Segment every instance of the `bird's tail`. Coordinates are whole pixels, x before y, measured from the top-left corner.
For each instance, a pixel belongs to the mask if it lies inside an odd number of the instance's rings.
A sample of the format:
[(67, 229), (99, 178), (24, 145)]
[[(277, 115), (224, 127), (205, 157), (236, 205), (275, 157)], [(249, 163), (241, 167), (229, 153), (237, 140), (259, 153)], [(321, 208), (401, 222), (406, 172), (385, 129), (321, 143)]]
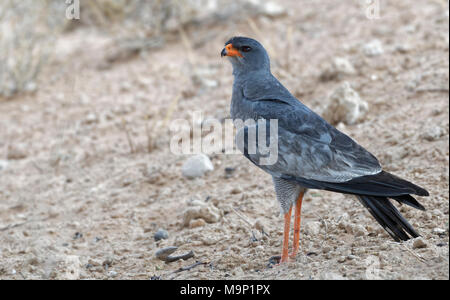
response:
[[(415, 230), (400, 213), (387, 197), (361, 195), (357, 195), (360, 202), (368, 209), (371, 214), (390, 235), (398, 242), (408, 240), (408, 239), (418, 237), (419, 235)], [(400, 202), (422, 210), (424, 210), (423, 206), (418, 203), (411, 195), (404, 195), (392, 198)]]

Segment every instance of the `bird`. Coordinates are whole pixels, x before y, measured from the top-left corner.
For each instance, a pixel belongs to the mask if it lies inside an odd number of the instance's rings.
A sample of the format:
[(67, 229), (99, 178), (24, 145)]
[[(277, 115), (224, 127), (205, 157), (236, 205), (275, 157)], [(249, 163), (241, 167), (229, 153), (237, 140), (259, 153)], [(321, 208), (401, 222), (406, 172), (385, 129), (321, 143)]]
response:
[[(427, 190), (384, 170), (376, 157), (347, 135), (337, 129), (291, 94), (271, 72), (270, 59), (266, 49), (256, 40), (248, 37), (236, 36), (227, 41), (221, 52), (221, 57), (227, 57), (232, 66), (233, 82), (230, 112), (232, 120), (254, 120), (253, 125), (243, 126), (236, 128), (235, 138), (243, 137), (244, 141), (238, 148), (253, 164), (272, 176), (276, 197), (280, 205), (281, 212), (284, 216), (284, 228), (282, 249), (279, 264), (285, 263), (296, 257), (299, 251), (300, 240), (301, 207), (305, 193), (312, 189), (331, 191), (348, 195), (354, 195), (395, 241), (399, 242), (418, 237), (419, 233), (413, 228), (392, 203), (390, 199), (420, 210), (426, 210), (412, 195), (430, 196)], [(259, 120), (277, 120), (277, 160), (272, 163), (260, 163), (264, 155), (259, 148), (259, 142), (255, 151), (251, 151), (249, 140), (251, 130), (258, 130)], [(289, 240), (291, 216), (294, 205), (294, 223), (292, 252), (289, 254)]]

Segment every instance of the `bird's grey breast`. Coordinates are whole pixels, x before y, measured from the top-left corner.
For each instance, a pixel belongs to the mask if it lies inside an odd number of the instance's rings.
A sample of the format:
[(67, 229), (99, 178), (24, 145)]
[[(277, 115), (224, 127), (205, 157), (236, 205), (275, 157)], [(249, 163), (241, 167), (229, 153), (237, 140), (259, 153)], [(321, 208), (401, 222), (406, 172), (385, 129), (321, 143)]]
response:
[(240, 80), (236, 79), (233, 85), (232, 99), (231, 102), (230, 113), (231, 117), (234, 121), (238, 119), (245, 121), (249, 119), (254, 119), (255, 121), (258, 117), (252, 108), (252, 103), (245, 98), (244, 93), (244, 84), (246, 83)]

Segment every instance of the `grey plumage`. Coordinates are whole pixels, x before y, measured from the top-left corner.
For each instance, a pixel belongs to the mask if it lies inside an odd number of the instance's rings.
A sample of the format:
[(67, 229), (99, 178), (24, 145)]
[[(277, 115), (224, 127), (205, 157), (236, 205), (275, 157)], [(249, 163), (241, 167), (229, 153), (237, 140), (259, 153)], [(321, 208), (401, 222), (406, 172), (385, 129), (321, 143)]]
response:
[(294, 182), (280, 178), (276, 177), (272, 177), (274, 185), (276, 195), (282, 212), (287, 212), (297, 199), (301, 192), (305, 192), (303, 191), (307, 190)]
[[(406, 238), (396, 226), (402, 227), (398, 223), (404, 220), (396, 217), (398, 212), (386, 197), (393, 198), (402, 203), (418, 206), (418, 202), (408, 194), (429, 195), (425, 190), (395, 176), (383, 171), (381, 165), (373, 155), (349, 137), (335, 128), (299, 101), (271, 74), (269, 57), (261, 44), (255, 40), (243, 37), (236, 37), (227, 42), (237, 49), (246, 50), (241, 55), (230, 57), (233, 68), (234, 81), (230, 114), (232, 118), (244, 120), (278, 119), (278, 160), (273, 164), (266, 165), (259, 162), (263, 155), (258, 151), (254, 152), (249, 151), (247, 142), (240, 149), (249, 160), (272, 176), (277, 197), (283, 212), (287, 212), (301, 191), (310, 188), (323, 189), (338, 192), (357, 195), (361, 201), (384, 227), (400, 240)], [(250, 127), (242, 127), (236, 136), (245, 136)], [(405, 219), (406, 225), (402, 226), (411, 234), (415, 233)], [(376, 196), (369, 199), (364, 196)], [(380, 206), (387, 209), (375, 209)], [(372, 205), (375, 200), (376, 205)]]

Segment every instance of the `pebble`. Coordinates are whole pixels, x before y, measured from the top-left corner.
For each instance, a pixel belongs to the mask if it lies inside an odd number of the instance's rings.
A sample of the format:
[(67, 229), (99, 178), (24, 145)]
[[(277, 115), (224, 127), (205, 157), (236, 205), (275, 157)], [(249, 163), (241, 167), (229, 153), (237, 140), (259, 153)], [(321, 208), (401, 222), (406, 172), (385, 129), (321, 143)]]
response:
[(413, 249), (417, 249), (426, 248), (428, 246), (426, 242), (422, 239), (424, 238), (419, 237), (415, 239), (413, 243)]
[(94, 113), (90, 113), (86, 116), (85, 121), (86, 124), (91, 124), (96, 123), (98, 122), (98, 118), (96, 114)]
[(27, 154), (24, 146), (20, 145), (10, 145), (8, 146), (7, 155), (7, 159), (10, 160), (19, 160), (23, 159), (27, 157)]
[(229, 178), (233, 176), (234, 172), (236, 171), (236, 169), (231, 167), (226, 167), (225, 170), (225, 178)]
[(256, 222), (255, 222), (253, 227), (257, 230), (261, 232), (265, 231), (265, 226), (263, 221), (259, 219), (257, 219)]
[(156, 183), (160, 180), (161, 176), (161, 172), (159, 168), (154, 166), (150, 166), (146, 165), (145, 167), (141, 169), (142, 174), (145, 176), (147, 182), (151, 184), (155, 184)]
[(183, 226), (185, 227), (189, 226), (191, 220), (202, 219), (208, 223), (217, 223), (221, 218), (220, 210), (213, 206), (202, 203), (192, 207), (188, 207), (183, 213)]
[(359, 94), (354, 90), (353, 90), (348, 82), (344, 82), (343, 84), (333, 91), (327, 101), (328, 103), (325, 109), (322, 114), (325, 119), (334, 125), (338, 124), (342, 122), (348, 125), (351, 125), (363, 120), (367, 114), (369, 109), (368, 103), (360, 98)]
[(285, 8), (278, 4), (274, 2), (268, 1), (262, 1), (261, 10), (262, 13), (270, 17), (277, 17), (285, 14), (286, 12)]
[(25, 84), (24, 91), (29, 93), (33, 93), (37, 90), (38, 86), (37, 85), (34, 81), (30, 81)]
[(321, 81), (328, 81), (342, 78), (343, 76), (350, 75), (355, 75), (356, 71), (352, 64), (345, 58), (339, 57), (335, 57), (330, 66), (325, 69), (320, 76)]
[(435, 126), (430, 128), (423, 133), (421, 134), (421, 138), (427, 141), (431, 142), (437, 140), (443, 136), (445, 134), (443, 129), (442, 128), (438, 126)]
[(367, 234), (367, 232), (365, 228), (361, 225), (356, 225), (352, 227), (352, 231), (355, 236), (357, 237), (362, 236), (366, 236)]
[(191, 157), (186, 161), (182, 167), (182, 175), (187, 178), (191, 179), (204, 176), (206, 173), (214, 170), (214, 167), (209, 158), (204, 154), (199, 154)]
[(447, 232), (443, 229), (439, 228), (434, 228), (433, 230), (433, 234), (434, 233), (438, 235), (446, 234), (444, 233)]
[(169, 236), (167, 230), (163, 229), (160, 228), (154, 235), (154, 240), (157, 241), (164, 239), (168, 239)]
[(378, 56), (384, 53), (383, 45), (382, 44), (380, 40), (375, 39), (368, 43), (363, 46), (363, 51), (365, 55), (371, 57)]
[(310, 235), (311, 236), (316, 236), (320, 233), (321, 227), (321, 223), (319, 222), (308, 222), (310, 223), (306, 223), (305, 226), (306, 233)]
[(0, 160), (0, 171), (5, 170), (6, 170), (6, 169), (8, 166), (8, 162), (5, 160)]
[(117, 276), (119, 274), (115, 271), (110, 271), (109, 273), (108, 271), (108, 276), (113, 278)]

